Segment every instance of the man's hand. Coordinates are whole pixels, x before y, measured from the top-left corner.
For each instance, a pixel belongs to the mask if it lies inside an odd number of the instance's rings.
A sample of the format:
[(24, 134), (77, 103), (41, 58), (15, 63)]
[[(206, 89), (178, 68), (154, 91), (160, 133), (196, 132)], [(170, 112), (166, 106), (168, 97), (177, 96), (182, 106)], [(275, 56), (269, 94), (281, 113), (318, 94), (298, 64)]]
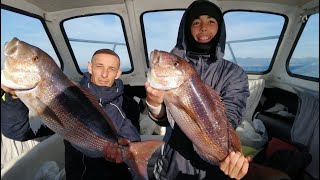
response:
[(12, 89), (5, 86), (1, 84), (1, 89), (5, 92), (9, 94), (10, 94), (12, 99), (17, 99), (18, 97), (16, 95), (15, 91)]
[(147, 82), (145, 83), (146, 95), (147, 95), (146, 100), (149, 110), (153, 117), (157, 118), (161, 118), (164, 114), (165, 113), (162, 104), (164, 100), (164, 95), (165, 91), (154, 89), (150, 86), (149, 82)]
[(163, 102), (164, 96), (165, 91), (153, 89), (150, 85), (149, 82), (147, 82), (145, 83), (146, 95), (147, 95), (146, 100), (149, 104), (156, 107), (160, 106)]
[(222, 171), (227, 175), (232, 178), (238, 179), (237, 180), (242, 178), (247, 174), (249, 166), (249, 162), (253, 161), (252, 160), (250, 156), (246, 157), (239, 152), (231, 152), (225, 159), (224, 161), (220, 162), (219, 166)]
[(14, 90), (7, 87), (1, 84), (1, 89), (5, 91), (7, 93), (12, 94), (10, 95), (15, 96), (16, 95)]
[(112, 162), (119, 163), (123, 163), (123, 160), (121, 151), (119, 147), (119, 145), (123, 145), (124, 146), (130, 143), (130, 141), (128, 139), (122, 138), (117, 141), (119, 142), (112, 143), (108, 143), (104, 146), (103, 151), (105, 159)]

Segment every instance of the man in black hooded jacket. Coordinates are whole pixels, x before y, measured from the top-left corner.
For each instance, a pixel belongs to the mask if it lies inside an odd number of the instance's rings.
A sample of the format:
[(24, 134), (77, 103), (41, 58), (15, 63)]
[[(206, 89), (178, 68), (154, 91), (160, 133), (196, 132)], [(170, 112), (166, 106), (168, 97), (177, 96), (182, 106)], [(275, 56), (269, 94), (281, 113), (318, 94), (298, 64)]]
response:
[[(119, 78), (121, 74), (120, 65), (120, 58), (116, 53), (108, 49), (100, 49), (93, 54), (91, 62), (88, 63), (88, 69), (89, 73), (85, 73), (80, 82), (80, 87), (88, 88), (91, 93), (96, 96), (97, 100), (109, 116), (113, 122), (120, 135), (131, 141), (140, 141), (140, 136), (137, 128), (133, 126), (131, 122), (126, 116), (122, 109), (124, 84)], [(64, 139), (65, 151), (65, 163), (66, 179), (69, 180), (87, 180), (124, 179), (128, 180), (132, 179), (131, 175), (126, 164), (122, 163), (116, 163), (108, 161), (103, 158), (91, 158), (85, 155), (72, 146), (73, 145)], [(14, 95), (14, 91), (1, 85), (1, 94), (2, 98), (1, 103), (1, 131), (4, 136), (16, 140), (24, 141), (52, 134), (55, 133), (45, 126), (43, 126), (38, 130), (36, 134), (30, 129), (28, 114), (28, 108)], [(110, 159), (107, 154), (105, 159)]]
[[(235, 129), (241, 122), (245, 111), (246, 104), (246, 100), (249, 95), (248, 82), (247, 75), (241, 67), (229, 61), (223, 59), (226, 35), (223, 15), (218, 6), (208, 1), (200, 0), (194, 2), (188, 7), (183, 16), (180, 25), (177, 40), (177, 44), (171, 52), (183, 58), (192, 65), (205, 83), (209, 85), (220, 94), (225, 105), (227, 118)], [(179, 179), (183, 180), (192, 179), (226, 179), (233, 178), (240, 179), (247, 173), (250, 159), (245, 157), (239, 152), (231, 152), (219, 166), (213, 166), (201, 159), (194, 149), (192, 143), (182, 131), (176, 123), (168, 121), (163, 102), (163, 91), (153, 89), (148, 82), (145, 85), (147, 96), (146, 102), (150, 111), (150, 116), (158, 125), (168, 126), (171, 133), (166, 134), (165, 139), (168, 139), (155, 166), (154, 175), (155, 179), (168, 180)]]

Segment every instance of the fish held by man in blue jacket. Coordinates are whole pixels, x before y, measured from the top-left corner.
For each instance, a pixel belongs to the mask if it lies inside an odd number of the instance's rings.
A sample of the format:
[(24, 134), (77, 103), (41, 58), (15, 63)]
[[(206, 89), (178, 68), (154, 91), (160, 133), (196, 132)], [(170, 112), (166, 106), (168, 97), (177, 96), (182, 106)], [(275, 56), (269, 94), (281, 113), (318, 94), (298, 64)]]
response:
[(194, 149), (201, 158), (211, 164), (215, 165), (226, 158), (227, 155), (232, 151), (241, 151), (241, 144), (239, 139), (232, 126), (227, 118), (224, 105), (218, 93), (209, 86), (204, 83), (194, 69), (188, 62), (173, 54), (162, 51), (155, 50), (151, 53), (150, 64), (150, 69), (148, 76), (148, 81), (151, 87), (156, 89), (165, 90), (164, 100), (167, 110), (168, 120), (177, 123), (180, 128), (193, 143)]
[[(83, 89), (72, 82), (60, 69), (51, 57), (39, 48), (31, 45), (14, 37), (11, 41), (5, 44), (4, 52), (5, 56), (4, 68), (1, 72), (1, 83), (9, 88), (14, 89), (16, 94), (27, 107), (32, 112), (42, 118), (45, 125), (68, 141), (81, 152), (90, 157), (103, 157), (103, 147), (108, 143), (112, 143), (117, 142), (120, 137), (118, 134), (114, 124), (108, 116), (103, 110), (96, 98), (87, 90)], [(129, 166), (134, 177), (138, 179), (147, 179), (147, 162), (155, 150), (164, 143), (161, 141), (146, 141), (142, 142), (131, 142), (126, 146), (121, 146), (122, 157), (125, 163)]]

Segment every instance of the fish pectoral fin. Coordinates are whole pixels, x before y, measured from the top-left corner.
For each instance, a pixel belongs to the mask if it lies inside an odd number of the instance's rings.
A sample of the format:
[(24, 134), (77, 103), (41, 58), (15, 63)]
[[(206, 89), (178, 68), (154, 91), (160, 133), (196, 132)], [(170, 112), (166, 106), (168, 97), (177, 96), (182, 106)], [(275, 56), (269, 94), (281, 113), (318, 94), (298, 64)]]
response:
[(154, 152), (161, 146), (165, 143), (163, 141), (151, 140), (147, 140), (149, 141), (136, 142), (132, 142), (129, 144), (129, 148), (127, 152), (128, 154), (124, 156), (126, 157), (125, 161), (128, 166), (129, 166), (134, 177), (134, 179), (148, 179), (147, 169), (148, 161), (151, 157)]
[(39, 117), (34, 111), (30, 110), (29, 111), (29, 123), (30, 127), (32, 130), (34, 134), (36, 134), (38, 130), (39, 130), (42, 125), (45, 125), (42, 120), (43, 119)]
[[(45, 125), (43, 119), (51, 119), (57, 122), (63, 127), (62, 123), (56, 114), (44, 103), (41, 100), (36, 94), (39, 94), (35, 88), (34, 90), (28, 91), (17, 91), (16, 93), (23, 103), (28, 107), (29, 111), (29, 124), (34, 133), (38, 133), (37, 132), (41, 126), (41, 125)], [(42, 115), (46, 114), (46, 116), (45, 117)]]
[[(31, 102), (32, 106), (27, 108), (29, 108), (29, 111), (31, 111), (36, 115), (34, 116), (39, 115), (37, 116), (42, 117), (42, 114), (45, 114), (46, 119), (48, 119), (52, 120), (56, 122), (63, 127), (65, 126), (63, 124), (57, 115), (44, 103), (37, 97), (33, 97)], [(32, 120), (34, 119), (29, 119), (29, 121)]]

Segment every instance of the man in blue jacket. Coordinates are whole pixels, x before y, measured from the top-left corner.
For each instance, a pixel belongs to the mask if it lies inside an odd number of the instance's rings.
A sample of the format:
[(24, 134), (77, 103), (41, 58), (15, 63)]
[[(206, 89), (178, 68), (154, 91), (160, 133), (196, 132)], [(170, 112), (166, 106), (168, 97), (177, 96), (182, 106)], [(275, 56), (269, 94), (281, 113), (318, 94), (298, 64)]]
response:
[[(124, 87), (123, 82), (119, 78), (121, 74), (120, 65), (120, 58), (116, 53), (108, 49), (100, 49), (94, 53), (91, 60), (88, 64), (88, 73), (85, 73), (80, 82), (80, 86), (87, 88), (94, 94), (104, 110), (111, 118), (120, 135), (131, 141), (140, 141), (140, 136), (137, 128), (133, 126), (130, 120), (126, 116), (122, 109)], [(72, 146), (68, 141), (64, 140), (65, 148), (65, 167), (67, 180), (79, 180), (92, 179), (96, 180), (115, 179), (132, 179), (132, 178), (127, 166), (123, 163), (117, 163), (108, 161), (103, 158), (91, 158), (86, 156)], [(1, 131), (4, 136), (16, 140), (23, 141), (39, 137), (54, 134), (48, 127), (42, 126), (35, 135), (29, 126), (28, 110), (26, 106), (15, 96), (14, 91), (1, 85), (1, 94), (2, 98), (1, 103)], [(113, 159), (111, 158), (106, 155), (105, 159)]]

